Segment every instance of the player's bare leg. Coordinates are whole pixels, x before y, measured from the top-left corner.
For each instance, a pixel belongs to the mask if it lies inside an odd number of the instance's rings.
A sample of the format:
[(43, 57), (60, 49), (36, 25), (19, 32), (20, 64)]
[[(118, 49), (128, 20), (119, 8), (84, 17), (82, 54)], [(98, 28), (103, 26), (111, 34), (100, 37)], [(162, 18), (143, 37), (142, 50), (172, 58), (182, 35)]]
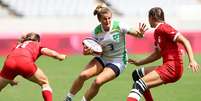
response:
[(52, 101), (52, 90), (50, 86), (47, 78), (43, 72), (41, 72), (43, 71), (38, 68), (34, 75), (32, 77), (28, 78), (27, 79), (40, 85), (42, 89), (42, 93), (44, 100), (45, 101)]
[(8, 83), (9, 85), (10, 80), (8, 80), (0, 76), (0, 91), (5, 87), (6, 87)]
[(159, 74), (155, 71), (152, 71), (137, 81), (136, 82), (135, 87), (136, 88), (132, 89), (127, 98), (127, 101), (139, 101), (140, 98), (145, 91), (150, 88), (163, 84), (163, 80), (161, 79)]
[(97, 94), (100, 88), (103, 84), (116, 78), (116, 75), (114, 71), (110, 68), (106, 68), (108, 67), (104, 68), (103, 72), (99, 74), (92, 84), (90, 88), (88, 89), (84, 96), (82, 101), (91, 101), (91, 99), (95, 97)]
[[(153, 101), (153, 98), (150, 90), (148, 88), (144, 93), (143, 95), (146, 101)], [(155, 66), (151, 67), (147, 67), (144, 69), (145, 75), (149, 73), (155, 69), (157, 67)]]
[(95, 59), (91, 60), (84, 70), (82, 71), (74, 82), (70, 90), (70, 91), (64, 101), (71, 101), (73, 96), (82, 88), (85, 81), (94, 76), (100, 74), (98, 73), (102, 72), (103, 68), (101, 64), (94, 58)]

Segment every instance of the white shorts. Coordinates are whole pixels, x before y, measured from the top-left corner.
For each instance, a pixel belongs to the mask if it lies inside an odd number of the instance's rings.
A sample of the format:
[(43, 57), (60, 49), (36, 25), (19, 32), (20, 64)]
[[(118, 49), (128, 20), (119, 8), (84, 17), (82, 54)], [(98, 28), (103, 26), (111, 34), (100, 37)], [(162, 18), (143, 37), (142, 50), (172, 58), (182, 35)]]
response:
[(120, 75), (124, 70), (126, 68), (127, 64), (125, 64), (122, 60), (122, 58), (115, 58), (112, 60), (107, 60), (101, 57), (95, 57), (96, 60), (99, 61), (102, 66), (105, 67), (111, 68), (115, 73), (116, 75), (116, 77)]

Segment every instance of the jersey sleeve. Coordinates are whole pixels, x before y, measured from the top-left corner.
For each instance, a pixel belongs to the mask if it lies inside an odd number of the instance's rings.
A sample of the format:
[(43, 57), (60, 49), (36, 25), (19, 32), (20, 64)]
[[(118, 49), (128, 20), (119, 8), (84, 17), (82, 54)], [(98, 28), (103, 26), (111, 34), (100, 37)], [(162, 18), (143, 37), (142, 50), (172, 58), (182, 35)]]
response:
[(46, 47), (43, 47), (40, 42), (39, 47), (39, 55), (42, 55), (42, 49)]
[(163, 27), (163, 32), (164, 30), (167, 36), (167, 38), (169, 38), (171, 40), (176, 41), (177, 38), (180, 33), (172, 27), (169, 25), (165, 25), (167, 26)]

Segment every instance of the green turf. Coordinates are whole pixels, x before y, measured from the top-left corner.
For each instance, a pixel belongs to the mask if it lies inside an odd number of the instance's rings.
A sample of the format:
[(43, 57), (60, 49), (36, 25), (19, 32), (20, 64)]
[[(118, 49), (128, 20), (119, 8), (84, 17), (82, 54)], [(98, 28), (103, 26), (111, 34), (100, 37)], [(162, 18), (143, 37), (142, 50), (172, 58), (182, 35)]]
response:
[[(69, 56), (66, 60), (62, 62), (49, 58), (45, 57), (41, 57), (37, 62), (38, 66), (43, 70), (48, 77), (51, 85), (53, 89), (54, 93), (53, 97), (54, 101), (62, 101), (65, 95), (69, 89), (73, 81), (86, 64), (92, 57), (84, 56)], [(193, 73), (187, 69), (187, 64), (188, 62), (186, 57), (185, 62), (184, 74), (181, 80), (173, 84), (163, 85), (159, 87), (152, 89), (153, 94), (155, 101), (201, 101), (201, 73)], [(116, 79), (108, 83), (103, 86), (98, 94), (92, 101), (125, 101), (126, 97), (128, 94), (132, 85), (132, 80), (131, 76), (132, 70), (137, 67), (130, 65), (128, 65), (127, 69)], [(0, 101), (43, 101), (41, 94), (41, 91), (39, 86), (18, 76), (15, 80), (19, 81), (19, 85), (15, 87), (7, 86), (0, 94)], [(94, 77), (86, 82), (82, 90), (75, 96), (74, 101), (80, 101), (83, 95), (86, 90), (90, 86), (92, 81)], [(0, 65), (2, 68), (4, 58), (0, 57)], [(161, 61), (159, 61), (148, 65), (159, 65)], [(200, 62), (201, 58), (200, 55), (196, 55), (196, 59)], [(142, 58), (145, 56), (137, 55), (137, 58)]]

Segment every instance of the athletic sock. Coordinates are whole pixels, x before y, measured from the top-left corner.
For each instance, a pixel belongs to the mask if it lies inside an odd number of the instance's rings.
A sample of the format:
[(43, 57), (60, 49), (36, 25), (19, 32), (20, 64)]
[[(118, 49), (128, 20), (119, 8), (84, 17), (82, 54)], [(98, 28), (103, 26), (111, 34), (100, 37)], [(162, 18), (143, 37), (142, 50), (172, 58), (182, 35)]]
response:
[(136, 99), (131, 97), (127, 97), (127, 100), (125, 101), (139, 101)]
[[(141, 67), (141, 68), (134, 70), (132, 75), (134, 82), (135, 82), (141, 78), (145, 75), (145, 72), (143, 67)], [(144, 93), (143, 95), (146, 101), (153, 101), (153, 99), (151, 93), (149, 89), (147, 89)]]
[(139, 101), (141, 96), (143, 95), (136, 89), (132, 89), (129, 94), (127, 98), (127, 101)]
[(74, 96), (75, 95), (69, 92), (69, 93), (66, 95), (72, 99)]
[(144, 93), (143, 95), (146, 101), (153, 101), (153, 99), (151, 93), (149, 89), (147, 89)]
[(72, 101), (72, 100), (74, 96), (73, 94), (69, 92), (65, 98), (64, 101)]
[(45, 101), (52, 101), (52, 92), (48, 90), (43, 90), (42, 93), (44, 100)]
[(87, 101), (85, 97), (83, 96), (82, 100), (80, 101)]
[(49, 85), (46, 85), (42, 87), (42, 95), (44, 99), (44, 101), (52, 101), (52, 90)]

